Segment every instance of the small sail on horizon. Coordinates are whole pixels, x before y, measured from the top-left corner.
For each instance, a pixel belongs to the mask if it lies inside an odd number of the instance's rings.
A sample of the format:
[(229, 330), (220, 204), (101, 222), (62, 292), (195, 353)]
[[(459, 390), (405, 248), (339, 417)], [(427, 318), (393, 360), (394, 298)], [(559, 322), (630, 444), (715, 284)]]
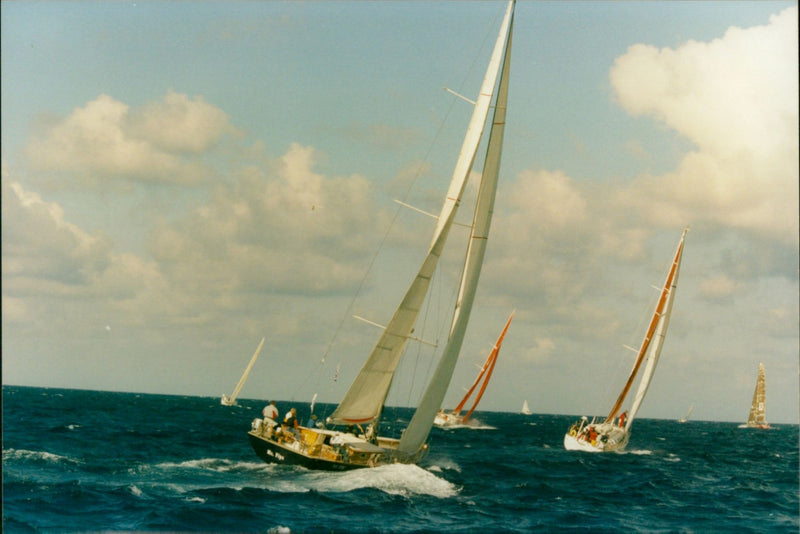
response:
[(262, 348), (265, 341), (265, 337), (263, 337), (256, 350), (250, 360), (242, 376), (236, 386), (230, 397), (224, 394), (221, 396), (221, 404), (227, 406), (232, 406), (237, 404), (236, 399), (239, 393), (247, 379), (252, 368)]
[(766, 420), (766, 400), (765, 371), (763, 363), (759, 363), (758, 375), (747, 422), (743, 427), (766, 429), (770, 428), (769, 424)]
[(530, 415), (533, 413), (532, 412), (529, 407), (528, 402), (527, 400), (524, 400), (520, 413), (524, 415)]
[(678, 422), (682, 423), (686, 423), (688, 420), (694, 408), (694, 405), (692, 404), (684, 417), (678, 420)]

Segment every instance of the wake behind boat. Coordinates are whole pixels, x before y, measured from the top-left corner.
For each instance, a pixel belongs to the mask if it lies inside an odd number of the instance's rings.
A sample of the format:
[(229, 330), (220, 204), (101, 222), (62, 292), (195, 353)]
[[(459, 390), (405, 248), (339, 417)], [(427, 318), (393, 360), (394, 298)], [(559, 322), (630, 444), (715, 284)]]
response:
[[(492, 375), (503, 340), (513, 318), (513, 311), (505, 326), (486, 360), (480, 370), (473, 384), (453, 411), (448, 413), (441, 409), (436, 415), (434, 421), (434, 425), (442, 428), (467, 425), (471, 416), (477, 407), (485, 391), (489, 381)], [(461, 411), (479, 383), (483, 383), (471, 407), (466, 414), (461, 415)]]
[(765, 371), (763, 363), (759, 363), (759, 367), (756, 384), (748, 417), (747, 423), (739, 426), (742, 428), (752, 428), (767, 429), (771, 427), (766, 420), (765, 396), (766, 394), (765, 377)]
[[(602, 422), (590, 421), (585, 416), (573, 425), (564, 437), (564, 446), (567, 450), (591, 452), (611, 452), (624, 450), (630, 438), (630, 428), (640, 407), (652, 379), (660, 355), (670, 318), (680, 267), (685, 237), (688, 229), (684, 229), (673, 260), (643, 341), (637, 353), (637, 357), (627, 381), (607, 417)], [(619, 413), (641, 365), (646, 358), (647, 363), (631, 407), (628, 411)]]
[[(510, 0), (478, 97), (474, 101), (473, 112), (427, 255), (388, 324), (344, 397), (327, 422), (332, 428), (280, 427), (270, 418), (254, 420), (248, 438), (257, 455), (267, 462), (301, 465), (311, 469), (342, 470), (396, 463), (418, 463), (428, 452), (427, 438), (450, 382), (459, 354), (475, 295), (487, 243), (499, 173), (507, 101), (514, 5)], [(418, 317), (466, 187), (493, 99), (495, 103), (489, 138), (458, 295), (447, 341), (437, 366), (411, 420), (399, 440), (378, 435), (382, 412), (395, 372)]]

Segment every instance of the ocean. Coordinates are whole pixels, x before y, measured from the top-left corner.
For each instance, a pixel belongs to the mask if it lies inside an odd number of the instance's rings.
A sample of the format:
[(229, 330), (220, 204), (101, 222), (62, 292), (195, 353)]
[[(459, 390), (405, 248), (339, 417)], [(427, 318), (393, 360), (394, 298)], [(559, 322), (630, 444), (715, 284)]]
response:
[[(626, 453), (600, 455), (565, 451), (561, 441), (575, 416), (476, 412), (477, 427), (431, 431), (429, 456), (419, 465), (397, 465), (344, 472), (319, 472), (262, 463), (250, 447), (246, 434), (265, 402), (243, 399), (238, 407), (222, 407), (217, 398), (3, 386), (3, 532), (145, 531), (298, 533), (302, 532), (395, 533), (426, 532), (470, 533), (475, 532), (796, 532), (800, 529), (798, 425), (776, 425), (770, 430), (741, 429), (734, 423), (637, 419)], [(387, 409), (386, 434), (396, 433), (410, 418), (411, 409)], [(308, 417), (309, 404), (278, 402), (281, 414), (294, 405), (302, 417)], [(314, 410), (322, 415), (333, 407), (319, 404)]]

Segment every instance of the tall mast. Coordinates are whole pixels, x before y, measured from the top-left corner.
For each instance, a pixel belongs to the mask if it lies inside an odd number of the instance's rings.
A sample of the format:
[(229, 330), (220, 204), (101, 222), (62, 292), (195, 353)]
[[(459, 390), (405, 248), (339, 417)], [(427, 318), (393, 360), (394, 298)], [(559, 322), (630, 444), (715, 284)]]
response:
[[(502, 58), (502, 47), (495, 48), (474, 109), (454, 171), (450, 186), (442, 208), (427, 256), (397, 309), (347, 393), (330, 418), (334, 424), (371, 423), (379, 418), (395, 372), (404, 348), (410, 336), (426, 295), (462, 197), (480, 141), (492, 98)], [(503, 33), (506, 33), (512, 1), (507, 12)]]
[(684, 229), (674, 258), (646, 333), (641, 345), (635, 362), (628, 379), (616, 402), (604, 422), (611, 422), (619, 411), (631, 387), (633, 382), (653, 340), (656, 339), (653, 355), (648, 365), (648, 372), (642, 380), (634, 407), (629, 415), (627, 426), (631, 424), (633, 417), (641, 402), (647, 389), (658, 359), (668, 323), (674, 295), (674, 289), (676, 284), (681, 261), (684, 241), (688, 229)]
[(501, 30), (498, 36), (484, 83), (481, 90), (481, 97), (487, 96), (491, 99), (498, 68), (502, 67), (492, 123), (482, 177), (473, 219), (472, 230), (465, 260), (461, 283), (448, 338), (438, 365), (416, 410), (398, 445), (398, 451), (409, 454), (415, 454), (426, 440), (436, 415), (441, 406), (457, 362), (475, 295), (488, 239), (498, 181), (506, 114), (512, 35), (514, 0), (508, 4)]

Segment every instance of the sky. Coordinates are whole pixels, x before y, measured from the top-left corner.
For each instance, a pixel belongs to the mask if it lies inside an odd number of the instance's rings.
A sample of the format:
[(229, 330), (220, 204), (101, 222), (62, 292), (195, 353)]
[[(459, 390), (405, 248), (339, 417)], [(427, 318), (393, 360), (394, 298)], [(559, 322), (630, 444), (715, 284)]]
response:
[[(385, 325), (415, 273), (434, 230), (434, 220), (394, 202), (396, 198), (426, 212), (439, 212), (472, 106), (443, 87), (474, 100), (505, 8), (501, 2), (2, 2), (2, 384), (210, 396), (229, 395), (262, 337), (267, 339), (241, 397), (338, 403), (379, 336), (379, 328), (352, 318), (353, 314)], [(696, 420), (745, 421), (760, 361), (767, 370), (767, 419), (774, 423), (798, 423), (798, 300), (798, 20), (797, 2), (519, 2), (516, 7), (508, 114), (500, 182), (483, 273), (464, 346), (445, 404), (458, 403), (511, 313), (516, 311), (480, 409), (517, 412), (525, 399), (536, 413), (605, 415), (622, 386), (635, 356), (624, 345), (638, 346), (683, 228), (690, 226), (670, 327), (658, 369), (639, 417), (678, 419), (693, 405)], [(452, 305), (451, 281), (463, 255), (464, 229), (458, 229), (415, 334), (442, 347)], [(387, 404), (413, 405), (438, 355), (425, 344), (410, 343)], [(466, 200), (458, 219), (469, 224), (470, 206)]]

